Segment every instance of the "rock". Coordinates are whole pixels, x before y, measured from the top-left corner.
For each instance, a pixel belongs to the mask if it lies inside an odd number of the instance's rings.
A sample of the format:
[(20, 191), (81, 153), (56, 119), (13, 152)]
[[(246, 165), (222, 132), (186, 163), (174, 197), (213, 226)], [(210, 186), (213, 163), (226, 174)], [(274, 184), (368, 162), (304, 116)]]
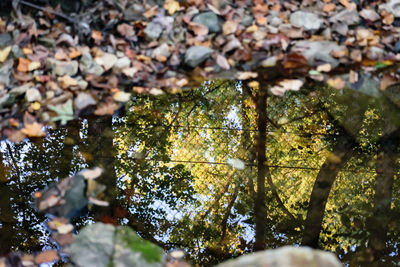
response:
[(122, 69), (129, 68), (131, 63), (131, 61), (128, 57), (124, 56), (124, 57), (118, 59), (115, 64), (114, 67), (115, 68)]
[(394, 48), (394, 52), (396, 53), (400, 52), (400, 41), (397, 41), (395, 44)]
[(21, 95), (27, 92), (27, 90), (33, 87), (35, 85), (31, 82), (27, 83), (21, 86), (15, 87), (10, 90), (10, 94), (13, 94), (17, 96)]
[(11, 51), (14, 57), (17, 58), (24, 57), (24, 55), (22, 51), (18, 45), (13, 45), (11, 49)]
[(105, 71), (107, 71), (113, 67), (117, 61), (118, 59), (114, 54), (108, 53), (104, 53), (101, 57), (97, 57), (95, 58), (95, 62), (103, 67)]
[(251, 26), (253, 22), (254, 21), (253, 16), (249, 15), (250, 14), (245, 14), (243, 17), (243, 18), (241, 22), (242, 25), (246, 27)]
[(166, 43), (163, 43), (155, 49), (153, 50), (152, 57), (154, 58), (158, 58), (156, 57), (162, 56), (168, 58), (171, 54), (169, 47)]
[(374, 21), (372, 22), (379, 20), (380, 18), (379, 14), (374, 10), (372, 9), (364, 9), (360, 11), (359, 14), (361, 17), (367, 20)]
[(41, 101), (42, 99), (41, 93), (40, 93), (38, 89), (34, 88), (29, 88), (25, 93), (25, 98), (27, 102)]
[(82, 92), (78, 94), (78, 95), (74, 100), (74, 107), (78, 110), (82, 110), (87, 107), (91, 105), (96, 105), (97, 102), (96, 101), (89, 93)]
[(317, 30), (322, 27), (323, 20), (321, 19), (315, 14), (308, 12), (300, 11), (296, 11), (290, 15), (290, 22), (293, 26), (298, 27), (304, 27), (305, 30)]
[(281, 248), (262, 251), (247, 255), (242, 256), (235, 259), (229, 260), (217, 265), (217, 267), (240, 267), (244, 266), (255, 267), (262, 267), (266, 266), (273, 267), (306, 267), (310, 266), (317, 267), (342, 267), (342, 265), (333, 253), (319, 250), (315, 250), (307, 247), (294, 247), (286, 246)]
[(206, 47), (200, 46), (192, 46), (186, 51), (184, 61), (185, 64), (193, 68), (194, 68), (203, 62), (210, 56), (213, 51), (212, 49)]
[(329, 63), (332, 67), (332, 69), (339, 65), (339, 61), (334, 58), (330, 55), (331, 51), (335, 50), (336, 51), (340, 51), (344, 49), (335, 42), (329, 41), (314, 41), (304, 40), (296, 42), (291, 51), (296, 51), (302, 53), (304, 57), (308, 60), (308, 64), (311, 66), (318, 66), (321, 62)]
[(214, 12), (211, 11), (207, 12), (201, 13), (195, 16), (192, 20), (193, 22), (201, 24), (207, 27), (208, 28), (210, 33), (220, 33), (222, 30), (221, 22), (218, 17)]
[(8, 33), (3, 33), (1, 34), (0, 35), (0, 49), (4, 48), (8, 46), (12, 43), (12, 39), (10, 34)]
[(5, 62), (4, 62), (0, 69), (0, 84), (7, 86), (9, 86), (10, 83), (11, 71), (13, 67), (13, 60), (9, 60)]
[(82, 51), (82, 55), (80, 61), (80, 68), (83, 74), (92, 74), (96, 76), (100, 76), (104, 73), (104, 69), (98, 64), (95, 62), (94, 61), (89, 51), (89, 49), (85, 49)]
[(52, 58), (48, 58), (46, 61), (46, 66), (52, 70), (53, 75), (62, 76), (66, 75), (73, 76), (77, 74), (78, 70), (78, 62), (74, 60), (72, 61), (62, 61), (56, 60)]
[(382, 10), (386, 10), (387, 12), (391, 13), (396, 17), (400, 17), (400, 0), (391, 0), (387, 2), (387, 3), (379, 5), (379, 7), (378, 9), (380, 13)]
[(147, 24), (145, 30), (144, 28), (144, 32), (146, 39), (151, 40), (149, 41), (157, 40), (160, 36), (163, 30), (162, 26), (159, 23), (151, 22)]
[(344, 10), (331, 17), (329, 20), (332, 23), (343, 23), (349, 25), (354, 25), (359, 23), (360, 22), (360, 18), (358, 13), (357, 10), (353, 10), (345, 9)]

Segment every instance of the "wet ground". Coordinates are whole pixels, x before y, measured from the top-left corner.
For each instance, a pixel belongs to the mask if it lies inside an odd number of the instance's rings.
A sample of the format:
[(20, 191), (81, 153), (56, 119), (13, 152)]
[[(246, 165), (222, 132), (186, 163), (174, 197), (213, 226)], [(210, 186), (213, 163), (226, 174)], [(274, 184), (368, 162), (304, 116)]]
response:
[(4, 140), (1, 144), (0, 193), (0, 256), (18, 250), (32, 252), (55, 247), (44, 225), (46, 216), (35, 211), (33, 194), (51, 184), (84, 168), (100, 166), (105, 172), (98, 180), (107, 187), (100, 198), (109, 202), (109, 207), (92, 206), (76, 213), (73, 222), (77, 230), (86, 224), (97, 221), (130, 226), (142, 236), (167, 250), (174, 248), (186, 249), (192, 263), (204, 266), (256, 250), (291, 245), (306, 245), (335, 252), (344, 264), (351, 266), (395, 266), (400, 259), (398, 253), (400, 202), (398, 175), (399, 155), (400, 112), (396, 85), (381, 93), (368, 77), (364, 77), (361, 84), (345, 90), (328, 89), (315, 84), (306, 85), (298, 92), (287, 92), (283, 98), (270, 95), (262, 86), (253, 88), (236, 81), (208, 81), (203, 87), (171, 96), (135, 96), (128, 106), (125, 113), (119, 116), (95, 118), (90, 117), (68, 123), (66, 127), (49, 128), (49, 136), (40, 140), (25, 140), (17, 145)]

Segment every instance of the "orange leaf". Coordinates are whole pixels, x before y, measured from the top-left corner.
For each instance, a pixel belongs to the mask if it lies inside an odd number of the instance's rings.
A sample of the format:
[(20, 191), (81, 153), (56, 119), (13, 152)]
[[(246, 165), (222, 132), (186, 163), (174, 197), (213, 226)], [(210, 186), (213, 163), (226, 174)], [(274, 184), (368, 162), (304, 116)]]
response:
[(35, 257), (35, 263), (38, 264), (59, 260), (58, 252), (55, 250), (50, 250), (42, 252)]
[(30, 137), (42, 137), (46, 136), (46, 133), (42, 130), (43, 124), (37, 123), (38, 122), (34, 122), (31, 124), (25, 124), (25, 128), (24, 128), (20, 131), (27, 136)]
[(31, 62), (29, 59), (21, 58), (19, 58), (19, 63), (17, 67), (17, 70), (23, 72), (28, 72), (28, 67)]
[(172, 0), (166, 0), (164, 3), (164, 9), (168, 10), (168, 12), (170, 15), (174, 14), (178, 9), (179, 11), (180, 6), (179, 2)]
[(193, 22), (190, 22), (189, 24), (189, 28), (193, 31), (195, 35), (207, 35), (209, 30), (208, 29), (207, 27), (201, 24)]
[(91, 36), (93, 39), (96, 45), (100, 45), (102, 40), (103, 40), (103, 37), (101, 32), (99, 31), (93, 30)]

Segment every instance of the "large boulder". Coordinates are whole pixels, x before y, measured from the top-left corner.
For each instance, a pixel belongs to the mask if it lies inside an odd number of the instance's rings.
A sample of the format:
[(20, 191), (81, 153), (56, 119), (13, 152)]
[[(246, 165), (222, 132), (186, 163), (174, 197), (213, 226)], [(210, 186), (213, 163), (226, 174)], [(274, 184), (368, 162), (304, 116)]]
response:
[(262, 251), (247, 255), (242, 256), (235, 259), (229, 260), (216, 266), (219, 267), (240, 267), (244, 266), (249, 267), (266, 267), (264, 266), (273, 267), (307, 267), (311, 266), (316, 267), (341, 267), (343, 266), (333, 253), (319, 250), (315, 250), (308, 247), (296, 247), (286, 246), (281, 248)]

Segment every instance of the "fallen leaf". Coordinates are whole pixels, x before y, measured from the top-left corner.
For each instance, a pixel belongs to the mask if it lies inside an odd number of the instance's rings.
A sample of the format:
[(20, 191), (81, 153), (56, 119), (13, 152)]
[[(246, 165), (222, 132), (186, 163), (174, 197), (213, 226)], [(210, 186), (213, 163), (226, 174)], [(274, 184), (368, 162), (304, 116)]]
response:
[(43, 263), (55, 261), (60, 259), (56, 250), (49, 250), (39, 253), (35, 258), (35, 263), (37, 264), (41, 264)]
[(72, 232), (74, 230), (74, 226), (73, 225), (68, 223), (69, 224), (64, 224), (59, 226), (59, 227), (56, 228), (58, 232), (58, 233), (62, 234), (66, 234)]
[(193, 31), (195, 35), (199, 36), (203, 35), (207, 35), (209, 31), (209, 29), (205, 26), (201, 24), (193, 22), (190, 22), (189, 24), (189, 28)]
[(79, 81), (67, 75), (62, 76), (64, 77), (59, 77), (58, 80), (60, 86), (64, 89), (66, 89), (72, 86), (77, 86)]
[(11, 46), (9, 46), (1, 50), (0, 51), (0, 63), (3, 63), (7, 58), (11, 50)]
[(384, 90), (389, 86), (396, 83), (397, 81), (397, 79), (390, 73), (384, 73), (382, 78), (380, 82), (380, 90)]
[(164, 9), (166, 9), (170, 15), (174, 14), (178, 9), (179, 11), (180, 6), (179, 2), (172, 0), (166, 0), (164, 3)]
[(117, 91), (119, 92), (115, 93), (113, 97), (115, 101), (120, 102), (128, 102), (130, 100), (131, 94), (123, 91)]
[(328, 3), (324, 5), (323, 10), (324, 12), (329, 13), (335, 10), (336, 9), (336, 5), (333, 3)]
[(149, 9), (145, 12), (143, 14), (144, 17), (148, 19), (154, 16), (155, 16), (158, 11), (158, 7), (159, 6), (155, 5)]
[(28, 67), (31, 62), (29, 59), (23, 58), (19, 58), (19, 62), (17, 68), (18, 71), (23, 72), (28, 72)]
[(41, 63), (37, 61), (32, 61), (28, 66), (28, 71), (32, 71), (40, 68), (41, 67)]
[(94, 179), (98, 177), (103, 173), (103, 169), (99, 167), (96, 167), (92, 169), (85, 169), (79, 172), (78, 174), (83, 176), (86, 179)]
[(91, 36), (91, 37), (94, 41), (96, 45), (100, 45), (103, 39), (102, 33), (99, 31), (93, 30)]
[(101, 206), (105, 207), (109, 206), (109, 202), (101, 200), (91, 197), (89, 197), (89, 201), (93, 204), (98, 205), (96, 206)]
[(223, 69), (227, 69), (226, 70), (230, 69), (230, 66), (228, 60), (223, 56), (219, 54), (216, 56), (216, 60), (217, 64)]
[(119, 105), (116, 103), (113, 102), (109, 103), (104, 103), (100, 104), (94, 112), (95, 115), (100, 116), (109, 115), (113, 115), (115, 111), (119, 108)]
[(332, 67), (329, 63), (325, 63), (327, 64), (320, 65), (317, 67), (317, 71), (320, 72), (330, 72), (332, 68)]
[(224, 35), (228, 35), (236, 32), (238, 25), (238, 23), (233, 21), (232, 21), (229, 20), (225, 22), (223, 26), (223, 33)]
[(44, 125), (36, 122), (35, 122), (31, 124), (25, 124), (25, 127), (22, 129), (21, 130), (22, 133), (29, 137), (42, 137), (46, 136), (46, 133), (42, 130), (43, 126)]
[(252, 72), (239, 72), (235, 75), (237, 79), (241, 80), (245, 80), (255, 78), (258, 76), (258, 73)]
[(338, 77), (334, 79), (330, 79), (327, 81), (328, 85), (329, 85), (337, 89), (343, 89), (345, 86), (345, 81), (339, 77)]

